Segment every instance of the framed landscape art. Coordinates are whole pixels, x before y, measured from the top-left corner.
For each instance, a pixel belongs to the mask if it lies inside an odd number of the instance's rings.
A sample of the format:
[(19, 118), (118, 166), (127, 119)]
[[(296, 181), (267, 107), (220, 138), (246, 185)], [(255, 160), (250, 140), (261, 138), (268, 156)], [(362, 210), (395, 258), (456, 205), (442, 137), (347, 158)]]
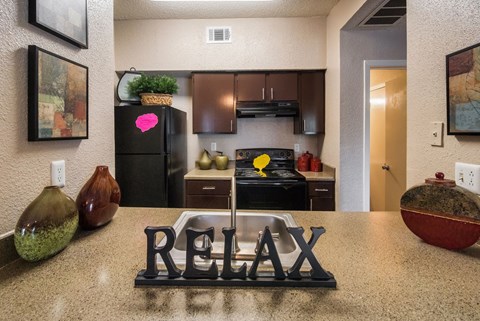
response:
[(29, 0), (29, 23), (34, 25), (76, 46), (84, 49), (88, 48), (88, 34), (87, 11), (87, 0), (70, 0), (66, 1), (38, 0)]
[(28, 141), (76, 139), (88, 139), (88, 68), (82, 65), (35, 46), (31, 45), (28, 49)]
[(447, 84), (447, 135), (480, 135), (480, 43), (447, 55), (446, 58)]

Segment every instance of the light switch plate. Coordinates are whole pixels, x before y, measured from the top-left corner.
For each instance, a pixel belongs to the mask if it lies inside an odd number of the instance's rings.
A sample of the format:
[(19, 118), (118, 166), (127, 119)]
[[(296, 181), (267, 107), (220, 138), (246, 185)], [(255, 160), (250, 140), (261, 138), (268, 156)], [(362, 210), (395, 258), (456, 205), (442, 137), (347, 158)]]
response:
[(430, 137), (430, 144), (433, 146), (443, 146), (443, 122), (432, 122), (431, 124)]

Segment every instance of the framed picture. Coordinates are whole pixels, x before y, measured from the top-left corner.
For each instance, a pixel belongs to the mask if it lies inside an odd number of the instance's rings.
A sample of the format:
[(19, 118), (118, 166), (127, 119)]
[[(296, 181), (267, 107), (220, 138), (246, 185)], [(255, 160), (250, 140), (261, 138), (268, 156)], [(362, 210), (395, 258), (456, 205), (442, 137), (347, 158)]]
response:
[(66, 1), (42, 0), (29, 0), (29, 23), (34, 25), (80, 48), (88, 48), (87, 15), (87, 0), (70, 0)]
[(38, 47), (31, 45), (28, 49), (28, 133), (28, 141), (54, 140), (77, 139), (88, 139), (88, 68), (84, 66)]
[(447, 84), (447, 135), (480, 135), (480, 43), (445, 56), (446, 58)]

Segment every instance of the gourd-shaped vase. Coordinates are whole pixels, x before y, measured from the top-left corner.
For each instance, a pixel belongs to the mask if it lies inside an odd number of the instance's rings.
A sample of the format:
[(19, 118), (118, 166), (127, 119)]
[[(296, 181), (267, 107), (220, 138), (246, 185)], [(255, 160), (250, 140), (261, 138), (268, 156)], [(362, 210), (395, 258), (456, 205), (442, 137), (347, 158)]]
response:
[(108, 166), (97, 166), (95, 172), (82, 188), (77, 197), (76, 202), (79, 212), (79, 223), (82, 228), (87, 229), (93, 229), (106, 224), (111, 221), (119, 206), (121, 195), (120, 189), (118, 184), (108, 171)]
[(63, 193), (59, 187), (55, 186), (46, 186), (39, 196), (29, 204), (20, 217), (15, 229), (14, 238), (14, 242), (17, 252), (23, 259), (33, 262), (48, 258), (56, 254), (65, 248), (69, 243), (77, 230), (79, 218), (78, 211), (75, 203), (72, 198)]
[(207, 170), (211, 168), (212, 162), (213, 162), (209, 153), (206, 149), (204, 149), (199, 160), (197, 162), (201, 170)]

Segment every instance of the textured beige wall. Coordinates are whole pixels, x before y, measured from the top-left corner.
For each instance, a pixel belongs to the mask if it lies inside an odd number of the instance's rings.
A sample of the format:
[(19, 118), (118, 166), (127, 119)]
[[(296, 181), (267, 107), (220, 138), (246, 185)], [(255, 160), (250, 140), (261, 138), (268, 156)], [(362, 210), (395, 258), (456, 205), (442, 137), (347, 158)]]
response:
[[(324, 17), (309, 18), (228, 19), (178, 20), (147, 20), (115, 21), (115, 53), (117, 70), (126, 70), (133, 66), (138, 70), (239, 70), (262, 69), (316, 69), (325, 68), (326, 60), (325, 38), (326, 33)], [(192, 123), (191, 80), (187, 78), (179, 78), (180, 92), (174, 96), (174, 106), (187, 112), (188, 132), (188, 169), (195, 168), (195, 161), (203, 148), (210, 149), (210, 142), (217, 142), (217, 148), (233, 158), (235, 149), (240, 148), (265, 147), (292, 148), (295, 143), (300, 144), (301, 151), (309, 151), (317, 155), (319, 151), (318, 136), (293, 135), (293, 118), (259, 119), (238, 119), (237, 124), (237, 135), (192, 135)], [(232, 44), (205, 44), (205, 34), (207, 26), (232, 26)]]
[[(332, 10), (327, 18), (327, 40), (326, 44), (327, 52), (326, 93), (326, 124), (325, 129), (326, 133), (324, 138), (322, 152), (322, 160), (326, 163), (331, 165), (337, 168), (336, 174), (338, 183), (341, 176), (340, 165), (340, 68), (341, 64), (340, 57), (340, 30), (355, 13), (364, 4), (366, 0), (341, 0)], [(339, 204), (339, 185), (337, 182), (336, 187), (336, 191), (337, 204)]]
[(426, 0), (408, 1), (407, 48), (407, 132), (407, 187), (423, 182), (424, 178), (433, 176), (436, 171), (444, 171), (447, 178), (454, 178), (454, 162), (459, 161), (480, 164), (480, 137), (466, 136), (444, 136), (444, 147), (434, 147), (430, 145), (430, 122), (439, 121), (446, 123), (446, 78), (445, 55), (479, 42), (480, 18), (480, 8), (478, 0), (467, 0), (459, 1), (439, 0), (434, 2)]
[[(66, 184), (64, 191), (75, 199), (81, 187), (94, 171), (96, 165), (103, 164), (110, 166), (110, 170), (114, 174), (113, 95), (114, 62), (113, 57), (113, 1), (89, 1), (88, 21), (89, 35), (89, 49), (82, 50), (28, 23), (28, 0), (20, 1), (4, 1), (0, 10), (1, 41), (0, 58), (0, 70), (2, 70), (2, 79), (0, 83), (0, 136), (2, 140), (0, 151), (0, 235), (13, 229), (19, 217), (28, 204), (39, 194), (44, 186), (50, 185), (50, 161), (64, 159), (66, 163)], [(32, 142), (27, 142), (27, 45), (35, 45), (55, 53), (89, 67), (89, 140)]]
[[(125, 70), (133, 66), (138, 70), (214, 70), (249, 69), (276, 69), (325, 68), (325, 17), (314, 18), (283, 18), (241, 19), (143, 20), (115, 21), (115, 62), (117, 70)], [(210, 26), (232, 26), (232, 44), (206, 44), (206, 28)]]

